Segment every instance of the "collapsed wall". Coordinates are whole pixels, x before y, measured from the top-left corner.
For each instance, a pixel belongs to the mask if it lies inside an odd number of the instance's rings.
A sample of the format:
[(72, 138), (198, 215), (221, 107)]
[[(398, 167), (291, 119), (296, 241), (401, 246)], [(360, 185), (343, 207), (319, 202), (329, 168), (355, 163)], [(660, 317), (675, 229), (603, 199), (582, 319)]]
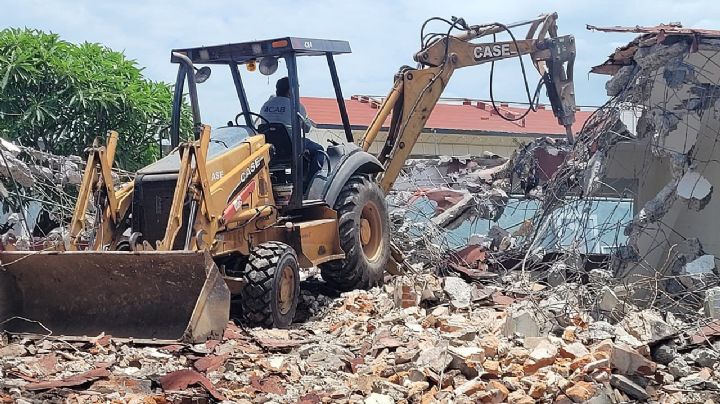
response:
[[(57, 232), (63, 232), (73, 213), (85, 165), (83, 158), (76, 156), (60, 156), (29, 147), (16, 145), (0, 138), (0, 249), (3, 244), (14, 244), (17, 249), (30, 249), (34, 243), (37, 246), (42, 244), (42, 237), (55, 236)], [(112, 168), (113, 181), (117, 184), (132, 179), (132, 174), (120, 169)], [(90, 223), (94, 220), (95, 205), (93, 201), (86, 218)]]
[(76, 191), (82, 179), (83, 161), (79, 156), (59, 156), (28, 147), (16, 145), (0, 138), (0, 233), (3, 239), (2, 243), (8, 242), (7, 237), (19, 236), (27, 241), (30, 232), (37, 236), (44, 235), (55, 226), (68, 221), (72, 213)]
[[(659, 305), (664, 309), (696, 315), (702, 304), (704, 291), (718, 284), (715, 257), (720, 257), (720, 235), (714, 223), (720, 215), (720, 198), (713, 192), (720, 184), (720, 147), (717, 143), (720, 127), (720, 32), (684, 30), (677, 27), (664, 26), (651, 29), (597, 29), (608, 31), (641, 31), (645, 34), (615, 52), (605, 64), (595, 67), (592, 72), (612, 75), (606, 86), (610, 100), (589, 119), (570, 155), (547, 185), (541, 213), (536, 219), (537, 231), (523, 246), (532, 252), (548, 225), (548, 213), (572, 202), (582, 219), (594, 196), (601, 194), (633, 199), (634, 215), (623, 227), (628, 241), (613, 248), (611, 260), (616, 287), (613, 292), (631, 297), (639, 304)], [(582, 245), (584, 235), (579, 233), (576, 245)], [(568, 248), (567, 254), (577, 254), (577, 248)]]

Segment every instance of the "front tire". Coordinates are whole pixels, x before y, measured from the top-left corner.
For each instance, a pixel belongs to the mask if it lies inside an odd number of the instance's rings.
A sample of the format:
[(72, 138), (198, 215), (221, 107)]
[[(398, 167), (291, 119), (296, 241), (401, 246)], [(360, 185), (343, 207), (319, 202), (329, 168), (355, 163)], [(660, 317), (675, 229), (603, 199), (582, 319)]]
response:
[(338, 222), (339, 228), (340, 244), (346, 255), (345, 259), (324, 264), (320, 266), (322, 277), (333, 288), (340, 291), (348, 291), (356, 289), (366, 289), (383, 283), (384, 272), (389, 256), (389, 236), (390, 232), (386, 201), (383, 193), (377, 183), (371, 181), (365, 176), (356, 174), (350, 178), (341, 191), (335, 206), (337, 212), (339, 216)]
[(246, 283), (241, 290), (240, 299), (243, 321), (246, 325), (279, 328), (286, 328), (291, 324), (294, 318), (300, 294), (300, 284), (299, 267), (296, 254), (292, 247), (280, 242), (266, 242), (252, 249), (243, 273), (244, 279)]

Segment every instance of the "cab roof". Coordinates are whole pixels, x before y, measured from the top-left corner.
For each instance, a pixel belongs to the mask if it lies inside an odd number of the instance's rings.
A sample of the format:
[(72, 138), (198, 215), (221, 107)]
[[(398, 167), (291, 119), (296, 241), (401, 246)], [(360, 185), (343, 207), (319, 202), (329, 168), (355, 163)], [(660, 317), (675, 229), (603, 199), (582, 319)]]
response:
[[(280, 57), (289, 53), (294, 53), (298, 56), (321, 56), (327, 54), (342, 54), (351, 52), (349, 42), (341, 40), (335, 40), (289, 37), (278, 38), (258, 41), (180, 49), (175, 49), (171, 52), (179, 52), (189, 57), (194, 64), (229, 64), (234, 63), (241, 64), (248, 61), (270, 56)], [(176, 63), (180, 62), (171, 53), (171, 62)]]

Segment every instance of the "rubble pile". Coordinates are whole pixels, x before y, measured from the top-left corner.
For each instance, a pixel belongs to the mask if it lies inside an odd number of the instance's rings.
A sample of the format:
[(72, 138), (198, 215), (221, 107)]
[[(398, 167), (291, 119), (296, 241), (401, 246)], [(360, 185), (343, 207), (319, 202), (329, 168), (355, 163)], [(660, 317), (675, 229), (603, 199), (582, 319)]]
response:
[[(35, 236), (45, 236), (50, 229), (68, 221), (71, 215), (75, 200), (74, 193), (81, 181), (84, 162), (79, 156), (58, 156), (27, 147), (14, 144), (1, 139), (0, 149), (2, 156), (0, 160), (0, 200), (4, 212), (10, 212), (0, 227), (0, 231), (3, 235), (3, 243), (11, 243), (29, 248), (31, 243), (27, 233), (39, 233)], [(42, 231), (34, 232), (36, 225), (43, 228)], [(44, 212), (44, 217), (37, 217), (40, 211)], [(20, 242), (14, 239), (20, 237)]]
[[(67, 225), (72, 215), (86, 162), (80, 156), (59, 156), (29, 147), (19, 145), (0, 139), (0, 205), (3, 213), (10, 212), (0, 222), (0, 232), (3, 244), (13, 244), (19, 249), (29, 249), (40, 241), (30, 238), (30, 233), (35, 238), (48, 236), (52, 230)], [(128, 180), (133, 175), (123, 170), (112, 168), (113, 180), (118, 183)], [(94, 211), (88, 214), (88, 220), (94, 220)]]
[[(488, 152), (479, 157), (463, 156), (442, 156), (436, 159), (410, 159), (406, 164), (388, 199), (396, 244), (405, 252), (410, 262), (418, 268), (432, 268), (442, 271), (450, 261), (455, 270), (472, 277), (486, 277), (486, 252), (505, 252), (517, 255), (537, 233), (532, 220), (522, 220), (503, 226), (500, 222), (509, 206), (520, 201), (541, 201), (549, 181), (572, 148), (564, 139), (541, 137), (523, 145), (518, 143), (518, 149), (508, 159)], [(488, 223), (488, 228), (478, 229), (478, 222)]]
[(511, 160), (492, 154), (479, 157), (441, 157), (437, 159), (412, 159), (407, 161), (403, 171), (387, 198), (393, 230), (396, 237), (395, 242), (417, 268), (425, 268), (441, 266), (445, 260), (446, 255), (456, 247), (467, 244), (467, 240), (460, 237), (455, 237), (451, 232), (457, 229), (467, 222), (478, 218), (497, 220), (503, 213), (509, 199), (507, 175), (510, 167)]
[(6, 180), (14, 179), (19, 185), (25, 188), (30, 188), (41, 182), (41, 179), (50, 181), (60, 186), (67, 184), (74, 185), (79, 185), (82, 178), (83, 160), (77, 156), (58, 156), (25, 146), (21, 146), (2, 140), (1, 146), (4, 158), (0, 160), (0, 177)]
[(229, 323), (222, 340), (196, 344), (143, 345), (102, 335), (83, 343), (49, 336), (35, 340), (12, 335), (0, 345), (0, 398), (8, 402), (32, 402), (36, 401), (162, 403), (186, 399), (246, 403), (276, 402), (319, 403), (323, 402), (408, 403), (458, 402), (517, 403), (549, 402), (556, 403), (607, 403), (637, 401), (678, 403), (720, 400), (720, 369), (717, 364), (719, 344), (700, 329), (692, 335), (682, 334), (659, 313), (635, 310), (619, 322), (596, 321), (575, 302), (559, 301), (565, 293), (538, 283), (525, 287), (474, 284), (455, 277), (440, 278), (427, 274), (396, 277), (384, 286), (367, 291), (353, 291), (334, 298), (303, 291), (301, 309), (308, 318), (287, 330), (267, 329), (243, 330)]

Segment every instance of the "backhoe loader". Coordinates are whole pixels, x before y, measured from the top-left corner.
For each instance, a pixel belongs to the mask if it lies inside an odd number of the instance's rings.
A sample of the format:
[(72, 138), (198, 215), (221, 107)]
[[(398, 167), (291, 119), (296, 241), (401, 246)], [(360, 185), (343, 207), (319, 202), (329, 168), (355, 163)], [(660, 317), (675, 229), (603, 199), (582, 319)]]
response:
[[(111, 131), (104, 144), (97, 142), (89, 149), (87, 164), (67, 238), (49, 251), (13, 251), (10, 245), (0, 255), (0, 323), (5, 331), (87, 337), (104, 334), (143, 341), (200, 341), (221, 336), (231, 313), (248, 325), (287, 328), (295, 315), (300, 285), (299, 268), (319, 267), (324, 280), (339, 291), (370, 287), (383, 281), (385, 268), (402, 263), (402, 253), (391, 247), (386, 194), (391, 188), (455, 69), (529, 55), (540, 74), (558, 121), (566, 127), (571, 141), (575, 107), (572, 72), (575, 50), (573, 36), (557, 36), (555, 13), (520, 23), (473, 26), (454, 18), (447, 33), (425, 35), (415, 58), (417, 68), (403, 67), (395, 76), (394, 85), (362, 138), (354, 140), (334, 60), (335, 56), (351, 52), (348, 42), (294, 37), (172, 50), (170, 62), (178, 64), (170, 132), (173, 152), (137, 172), (132, 182), (114, 185), (111, 174), (118, 134)], [(297, 58), (317, 55), (326, 59), (346, 137), (346, 143), (330, 142), (323, 152), (324, 167), (310, 177), (300, 116)], [(290, 85), (291, 125), (270, 122), (251, 110), (239, 68), (243, 65), (267, 75), (275, 73), (279, 59), (284, 60)], [(241, 111), (227, 125), (212, 130), (201, 118), (197, 86), (210, 76), (210, 66), (229, 68)], [(367, 150), (390, 117), (387, 140), (377, 157)], [(192, 118), (192, 133), (181, 133), (181, 117), (186, 89)], [(510, 31), (512, 41), (479, 43), (476, 39)], [(516, 40), (510, 30), (527, 25), (527, 37)], [(91, 226), (86, 226), (89, 207), (96, 213)]]

